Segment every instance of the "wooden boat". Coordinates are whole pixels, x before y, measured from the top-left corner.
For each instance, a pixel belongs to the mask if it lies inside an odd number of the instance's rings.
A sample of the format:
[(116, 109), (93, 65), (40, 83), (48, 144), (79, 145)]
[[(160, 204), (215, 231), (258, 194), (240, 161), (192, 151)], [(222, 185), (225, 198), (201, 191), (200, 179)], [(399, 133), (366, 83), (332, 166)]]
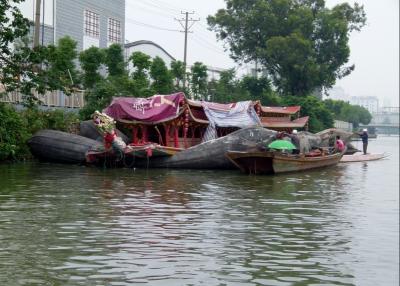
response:
[(329, 155), (310, 156), (306, 155), (298, 155), (286, 154), (275, 152), (266, 151), (248, 152), (230, 151), (226, 153), (227, 158), (243, 172), (251, 174), (271, 174), (291, 172), (295, 172), (335, 165), (339, 162), (343, 155), (343, 153), (337, 153)]
[(340, 161), (341, 163), (356, 162), (372, 161), (381, 159), (385, 158), (390, 155), (389, 154), (383, 153), (377, 153), (373, 154), (367, 153), (366, 155), (362, 154), (346, 155), (343, 156)]

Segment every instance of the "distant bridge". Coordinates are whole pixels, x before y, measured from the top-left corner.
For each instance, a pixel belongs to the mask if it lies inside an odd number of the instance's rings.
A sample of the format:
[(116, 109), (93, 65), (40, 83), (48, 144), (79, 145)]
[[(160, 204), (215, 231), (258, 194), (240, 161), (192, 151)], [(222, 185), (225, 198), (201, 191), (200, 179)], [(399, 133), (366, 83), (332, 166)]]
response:
[(375, 128), (375, 130), (376, 134), (391, 135), (399, 135), (399, 124), (395, 125), (396, 124), (370, 124), (368, 125), (360, 125), (360, 128)]
[(372, 114), (373, 118), (372, 117), (371, 123), (365, 126), (359, 126), (362, 128), (375, 128), (377, 134), (395, 134), (399, 135), (399, 126), (400, 116), (399, 107), (386, 107), (382, 108), (380, 112), (374, 113)]

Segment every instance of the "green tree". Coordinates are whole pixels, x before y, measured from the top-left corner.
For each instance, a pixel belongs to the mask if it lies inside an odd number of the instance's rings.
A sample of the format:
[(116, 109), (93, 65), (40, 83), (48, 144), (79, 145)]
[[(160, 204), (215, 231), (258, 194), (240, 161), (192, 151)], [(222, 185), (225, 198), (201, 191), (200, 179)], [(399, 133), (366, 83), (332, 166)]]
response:
[(85, 89), (93, 88), (95, 84), (103, 79), (100, 73), (100, 68), (102, 64), (105, 60), (105, 54), (103, 50), (93, 46), (85, 50), (80, 53), (79, 58), (80, 63), (83, 73), (83, 85)]
[[(13, 53), (13, 45), (17, 39), (21, 39), (27, 36), (29, 31), (29, 20), (23, 16), (19, 9), (15, 5), (23, 1), (17, 0), (12, 1), (8, 0), (0, 0), (0, 66), (1, 78), (3, 82), (7, 76), (6, 80), (11, 82), (15, 81), (12, 72), (14, 68), (18, 68), (20, 66), (14, 62)], [(4, 67), (9, 67), (10, 70), (6, 73), (4, 73)], [(7, 78), (10, 76), (12, 78)]]
[(333, 127), (334, 120), (333, 119), (333, 115), (329, 109), (325, 106), (324, 102), (319, 100), (313, 96), (300, 97), (292, 96), (288, 96), (283, 98), (283, 105), (288, 106), (292, 106), (297, 105), (301, 106), (301, 116), (309, 116), (309, 131), (314, 132), (318, 132), (325, 129)]
[[(59, 39), (57, 47), (52, 45), (48, 46), (48, 65), (49, 65), (48, 69), (49, 85), (52, 90), (61, 90), (65, 87), (75, 85), (79, 82), (78, 70), (77, 72), (75, 61), (77, 57), (77, 53), (76, 49), (77, 43), (72, 38), (68, 37), (69, 36)], [(71, 90), (65, 90), (68, 92)]]
[[(28, 36), (30, 25), (28, 19), (24, 18), (16, 4), (23, 2), (19, 0), (0, 0), (0, 82), (4, 87), (6, 92), (17, 90), (21, 92), (24, 96), (24, 104), (31, 106), (37, 104), (39, 100), (36, 96), (36, 92), (43, 94), (45, 91), (57, 88), (68, 93), (73, 86), (69, 73), (73, 77), (75, 71), (69, 63), (69, 57), (74, 55), (69, 52), (74, 53), (73, 41), (60, 41), (61, 46), (57, 47), (52, 46), (48, 47), (39, 46), (34, 49), (31, 48), (28, 40)], [(60, 65), (63, 61), (68, 66), (61, 69)], [(62, 55), (61, 49), (68, 55)]]
[(20, 155), (29, 153), (26, 142), (30, 135), (27, 130), (21, 117), (15, 109), (11, 106), (7, 104), (0, 103), (0, 161), (10, 159), (16, 159)]
[(130, 56), (129, 60), (132, 61), (133, 66), (135, 69), (132, 75), (134, 82), (135, 89), (134, 90), (134, 95), (138, 97), (146, 97), (151, 95), (151, 92), (149, 88), (150, 83), (148, 75), (149, 70), (151, 66), (152, 60), (151, 62), (151, 57), (141, 52), (135, 52)]
[(334, 114), (335, 119), (349, 122), (353, 124), (354, 128), (356, 128), (361, 124), (359, 123), (366, 125), (370, 123), (372, 116), (366, 108), (356, 105), (352, 105), (345, 101), (328, 99), (324, 101), (325, 106)]
[(170, 71), (173, 77), (175, 82), (174, 85), (175, 91), (179, 91), (182, 89), (183, 81), (185, 78), (186, 74), (185, 67), (183, 62), (178, 60), (179, 61), (172, 61), (171, 64), (171, 69)]
[(243, 100), (250, 99), (250, 96), (247, 90), (243, 89), (239, 81), (236, 77), (236, 73), (234, 69), (228, 69), (220, 72), (218, 81), (215, 81), (212, 100), (217, 102), (224, 103), (228, 103)]
[(156, 56), (153, 60), (150, 69), (150, 74), (152, 81), (151, 88), (153, 92), (153, 93), (160, 94), (168, 94), (172, 92), (173, 90), (173, 81), (172, 76), (165, 63), (160, 57)]
[(273, 82), (278, 92), (282, 94), (306, 96), (316, 89), (321, 88), (328, 88), (335, 84), (336, 79), (346, 76), (354, 69), (354, 65), (345, 66), (349, 59), (350, 51), (348, 43), (350, 32), (361, 29), (365, 23), (366, 19), (363, 7), (355, 3), (353, 7), (346, 3), (337, 5), (331, 9), (326, 8), (324, 0), (226, 0), (226, 9), (221, 9), (213, 16), (208, 16), (208, 22), (212, 30), (216, 32), (219, 39), (228, 42), (232, 58), (238, 61), (256, 61), (261, 64)]
[(85, 94), (86, 103), (84, 107), (79, 112), (81, 119), (85, 120), (90, 118), (93, 113), (97, 110), (101, 111), (108, 105), (109, 105), (113, 97), (119, 95), (119, 86), (115, 84), (112, 79), (107, 78), (100, 81), (96, 83), (93, 88), (86, 91)]
[(108, 72), (110, 76), (121, 76), (126, 72), (125, 68), (125, 64), (122, 46), (119, 44), (111, 44), (106, 50), (105, 48), (105, 53), (104, 62), (107, 67)]
[(193, 94), (195, 99), (204, 99), (207, 94), (207, 66), (199, 62), (195, 62), (191, 68), (190, 79), (190, 88)]

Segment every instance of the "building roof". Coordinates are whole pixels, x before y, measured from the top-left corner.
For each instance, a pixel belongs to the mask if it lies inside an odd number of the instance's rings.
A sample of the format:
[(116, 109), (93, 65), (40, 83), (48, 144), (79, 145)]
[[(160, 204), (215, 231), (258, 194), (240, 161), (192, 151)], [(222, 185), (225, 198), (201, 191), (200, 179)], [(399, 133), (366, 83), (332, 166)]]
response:
[(264, 127), (273, 129), (274, 128), (304, 128), (307, 123), (309, 119), (309, 116), (305, 116), (291, 121), (290, 118), (286, 117), (261, 117), (262, 126)]
[(283, 114), (292, 115), (300, 111), (301, 107), (299, 106), (278, 107), (276, 107), (262, 106), (260, 110), (264, 113), (270, 113)]
[(145, 40), (138, 40), (140, 41), (136, 41), (128, 43), (124, 45), (125, 49), (129, 49), (128, 48), (137, 46), (142, 45), (152, 45), (158, 48), (164, 52), (166, 54), (174, 61), (176, 60), (175, 57), (174, 57), (163, 48), (159, 45), (151, 41)]

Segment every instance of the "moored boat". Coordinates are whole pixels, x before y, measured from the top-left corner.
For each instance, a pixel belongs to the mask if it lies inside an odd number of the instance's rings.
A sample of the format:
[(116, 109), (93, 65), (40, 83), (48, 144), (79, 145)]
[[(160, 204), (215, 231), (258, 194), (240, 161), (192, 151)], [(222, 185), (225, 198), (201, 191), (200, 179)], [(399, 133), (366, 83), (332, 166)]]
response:
[(100, 142), (81, 136), (60, 131), (52, 130), (41, 130), (34, 134), (28, 142), (28, 145), (33, 155), (37, 158), (42, 161), (77, 164), (84, 164), (86, 152), (93, 149), (99, 149), (103, 146)]
[(332, 166), (337, 164), (343, 156), (343, 152), (325, 155), (312, 153), (299, 155), (286, 154), (278, 152), (265, 151), (245, 152), (230, 151), (226, 153), (227, 158), (244, 173), (253, 174), (273, 174), (291, 172), (295, 172), (318, 168)]
[(372, 161), (382, 159), (388, 156), (389, 156), (389, 154), (383, 153), (377, 153), (373, 154), (367, 153), (369, 154), (363, 154), (345, 155), (343, 156), (340, 161), (342, 163), (355, 162), (359, 162)]

